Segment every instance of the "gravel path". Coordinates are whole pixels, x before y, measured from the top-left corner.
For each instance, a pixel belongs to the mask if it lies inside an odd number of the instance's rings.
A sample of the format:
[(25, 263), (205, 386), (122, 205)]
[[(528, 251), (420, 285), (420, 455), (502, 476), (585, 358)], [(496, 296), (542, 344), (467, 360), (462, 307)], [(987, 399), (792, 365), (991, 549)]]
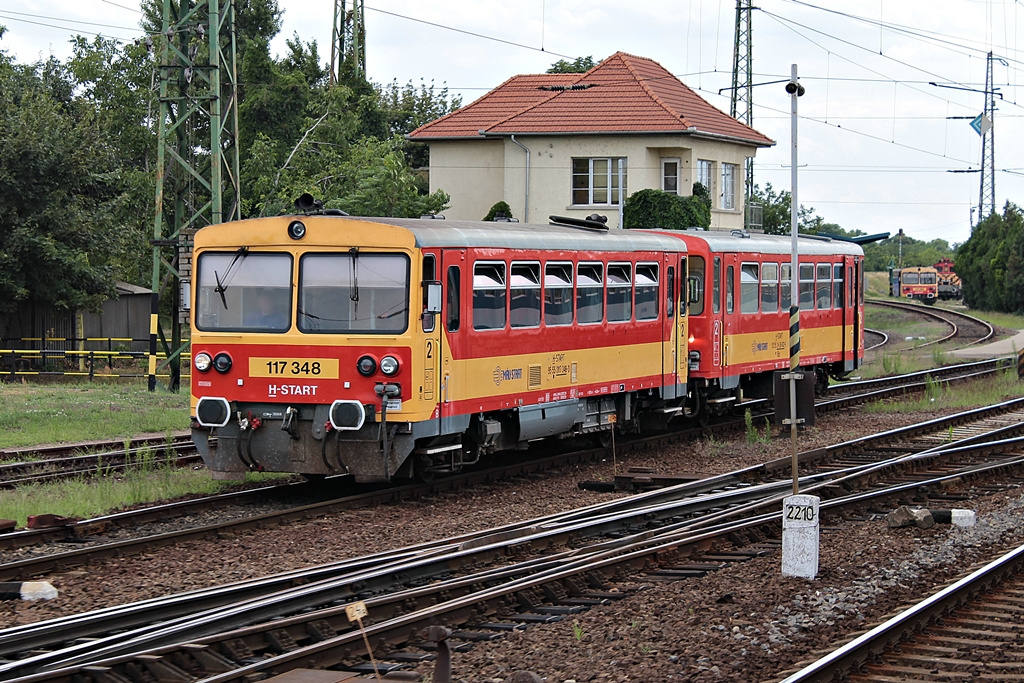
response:
[[(148, 553), (99, 561), (86, 568), (63, 571), (44, 577), (60, 590), (60, 598), (47, 602), (0, 602), (0, 627), (31, 622), (173, 593), (247, 579), (437, 539), (570, 509), (624, 495), (617, 493), (598, 493), (577, 489), (578, 481), (611, 478), (613, 465), (608, 461), (422, 499), (325, 516), (289, 526), (222, 535), (219, 539), (185, 542)], [(650, 451), (619, 458), (619, 470), (633, 466), (657, 467), (659, 471), (706, 475), (719, 474), (789, 454), (789, 439), (775, 438), (766, 443), (748, 443), (741, 437), (731, 440), (710, 440), (676, 445), (659, 452)], [(856, 409), (824, 416), (800, 438), (800, 447), (806, 450), (932, 417), (941, 413), (905, 415), (864, 413)], [(202, 515), (202, 523), (213, 521), (209, 515)]]

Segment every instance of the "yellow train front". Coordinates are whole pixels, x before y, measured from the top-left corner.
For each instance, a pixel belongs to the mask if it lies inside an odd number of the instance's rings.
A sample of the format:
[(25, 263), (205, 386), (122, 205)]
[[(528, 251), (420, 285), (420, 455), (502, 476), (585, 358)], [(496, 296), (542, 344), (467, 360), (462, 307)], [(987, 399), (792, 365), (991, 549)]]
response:
[(680, 240), (654, 234), (575, 227), (306, 215), (241, 221), (202, 228), (195, 236), (192, 312), (192, 415), (194, 440), (215, 478), (237, 478), (252, 470), (323, 475), (346, 472), (362, 483), (457, 471), (489, 452), (520, 448), (537, 439), (637, 428), (644, 413), (656, 421), (680, 412), (687, 395), (686, 316), (679, 299), (687, 249)]
[(938, 273), (934, 267), (905, 267), (905, 268), (893, 270), (893, 278), (896, 284), (893, 288), (898, 297), (916, 299), (926, 304), (931, 305), (937, 301), (938, 293)]

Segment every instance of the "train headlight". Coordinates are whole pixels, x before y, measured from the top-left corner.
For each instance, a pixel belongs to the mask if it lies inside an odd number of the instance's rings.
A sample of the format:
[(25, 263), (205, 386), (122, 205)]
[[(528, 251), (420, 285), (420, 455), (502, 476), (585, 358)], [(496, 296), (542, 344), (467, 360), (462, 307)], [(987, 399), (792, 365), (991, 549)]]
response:
[(306, 235), (306, 226), (302, 221), (294, 220), (288, 225), (287, 232), (289, 237), (294, 240), (300, 240)]
[(368, 377), (374, 374), (377, 368), (377, 363), (373, 357), (367, 355), (361, 357), (357, 362), (357, 369), (359, 373), (365, 377)]
[(221, 373), (226, 373), (232, 368), (232, 358), (226, 353), (223, 352), (216, 355), (213, 360), (213, 365), (216, 370)]
[(399, 362), (394, 356), (386, 356), (380, 360), (380, 368), (383, 373), (388, 376), (394, 376), (399, 371)]
[(207, 372), (211, 367), (213, 362), (211, 357), (208, 353), (202, 352), (196, 355), (193, 360), (194, 367), (200, 372)]

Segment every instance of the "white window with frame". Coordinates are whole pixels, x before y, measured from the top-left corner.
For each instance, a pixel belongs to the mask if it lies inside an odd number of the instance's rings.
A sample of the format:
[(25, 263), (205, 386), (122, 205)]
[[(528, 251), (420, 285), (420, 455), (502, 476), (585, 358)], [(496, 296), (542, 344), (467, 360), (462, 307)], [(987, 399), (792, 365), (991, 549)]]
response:
[(573, 158), (572, 163), (572, 205), (618, 205), (626, 189), (627, 160), (623, 157), (611, 157), (609, 158)]
[(713, 162), (709, 160), (702, 159), (698, 159), (697, 164), (697, 176), (696, 181), (705, 187), (708, 191), (710, 196), (714, 196), (712, 180)]
[(679, 158), (661, 158), (661, 190), (674, 194), (679, 194), (681, 163)]
[(720, 207), (725, 210), (735, 210), (736, 206), (735, 188), (735, 184), (737, 173), (737, 165), (733, 164), (723, 163), (721, 166), (721, 184)]

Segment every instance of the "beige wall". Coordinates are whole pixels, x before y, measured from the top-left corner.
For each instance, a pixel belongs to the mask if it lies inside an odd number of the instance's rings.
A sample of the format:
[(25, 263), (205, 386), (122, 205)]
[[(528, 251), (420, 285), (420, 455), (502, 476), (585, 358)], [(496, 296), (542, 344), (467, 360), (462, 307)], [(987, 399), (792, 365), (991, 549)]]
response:
[[(451, 195), (450, 208), (443, 213), (451, 219), (482, 220), (493, 204), (503, 198), (503, 184), (505, 174), (503, 140), (472, 140), (468, 141), (443, 141), (430, 143), (430, 172), (429, 179), (431, 192), (440, 189)], [(515, 215), (519, 216), (515, 206), (509, 201)]]
[[(745, 156), (754, 154), (754, 148), (733, 143), (682, 136), (610, 136), (581, 135), (577, 136), (516, 136), (517, 141), (530, 149), (529, 222), (546, 223), (550, 214), (583, 218), (594, 213), (608, 216), (608, 226), (619, 227), (619, 207), (607, 205), (575, 206), (571, 204), (571, 159), (579, 157), (627, 157), (626, 195), (645, 188), (661, 189), (661, 158), (680, 158), (680, 194), (689, 195), (695, 178), (697, 158), (714, 161), (712, 229), (743, 228), (743, 168)], [(452, 219), (480, 220), (495, 201), (506, 200), (517, 218), (526, 221), (526, 152), (506, 136), (500, 139), (435, 142), (430, 144), (430, 189), (445, 189), (452, 197), (451, 208), (444, 213)], [(720, 210), (720, 171), (722, 162), (737, 164), (735, 200), (736, 210)]]

